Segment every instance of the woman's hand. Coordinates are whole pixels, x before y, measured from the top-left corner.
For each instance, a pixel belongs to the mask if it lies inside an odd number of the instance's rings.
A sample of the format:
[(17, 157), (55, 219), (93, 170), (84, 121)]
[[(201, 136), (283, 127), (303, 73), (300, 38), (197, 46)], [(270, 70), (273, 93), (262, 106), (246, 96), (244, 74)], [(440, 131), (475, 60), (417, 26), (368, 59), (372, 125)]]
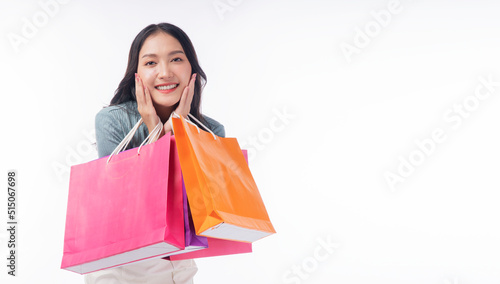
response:
[[(178, 107), (174, 110), (175, 113), (186, 118), (190, 111), (190, 109), (191, 104), (194, 94), (194, 89), (196, 78), (196, 74), (195, 72), (192, 76), (188, 86), (186, 86), (182, 93)], [(169, 120), (164, 124), (163, 130), (164, 128), (165, 133), (171, 132), (172, 128), (169, 118)]]
[(138, 110), (140, 114), (150, 133), (151, 133), (158, 123), (159, 119), (153, 104), (149, 90), (145, 87), (137, 73), (135, 75), (135, 86), (136, 98), (138, 106)]

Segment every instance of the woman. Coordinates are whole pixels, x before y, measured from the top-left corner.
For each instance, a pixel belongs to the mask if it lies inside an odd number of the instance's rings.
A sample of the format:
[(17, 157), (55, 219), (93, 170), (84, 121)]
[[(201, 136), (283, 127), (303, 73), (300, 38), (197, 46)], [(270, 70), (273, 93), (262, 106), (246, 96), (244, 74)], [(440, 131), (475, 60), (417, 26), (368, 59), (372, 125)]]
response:
[[(139, 146), (160, 121), (163, 126), (161, 136), (171, 131), (170, 116), (173, 111), (185, 117), (190, 113), (212, 130), (217, 136), (225, 137), (224, 127), (215, 120), (201, 114), (200, 109), (201, 93), (206, 81), (206, 76), (199, 65), (193, 45), (187, 35), (179, 28), (173, 25), (164, 23), (150, 25), (142, 30), (133, 41), (129, 54), (128, 63), (125, 75), (117, 89), (109, 107), (102, 109), (96, 116), (96, 136), (99, 158), (109, 155), (123, 139), (141, 117), (144, 122), (135, 134), (127, 149)], [(164, 259), (155, 259), (92, 273), (85, 276), (85, 282), (102, 284), (121, 283), (192, 283), (192, 279), (197, 270), (195, 263), (191, 260), (179, 261), (171, 261)]]

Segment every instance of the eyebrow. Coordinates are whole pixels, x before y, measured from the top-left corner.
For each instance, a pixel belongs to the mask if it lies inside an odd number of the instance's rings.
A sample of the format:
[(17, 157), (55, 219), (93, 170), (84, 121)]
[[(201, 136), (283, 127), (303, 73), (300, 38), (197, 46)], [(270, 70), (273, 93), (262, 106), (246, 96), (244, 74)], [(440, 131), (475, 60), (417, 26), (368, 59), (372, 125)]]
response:
[[(180, 53), (184, 54), (185, 53), (181, 50), (175, 50), (168, 53), (168, 56), (172, 56), (172, 55)], [(153, 53), (149, 53), (144, 55), (140, 58), (151, 57), (157, 57), (157, 55)]]

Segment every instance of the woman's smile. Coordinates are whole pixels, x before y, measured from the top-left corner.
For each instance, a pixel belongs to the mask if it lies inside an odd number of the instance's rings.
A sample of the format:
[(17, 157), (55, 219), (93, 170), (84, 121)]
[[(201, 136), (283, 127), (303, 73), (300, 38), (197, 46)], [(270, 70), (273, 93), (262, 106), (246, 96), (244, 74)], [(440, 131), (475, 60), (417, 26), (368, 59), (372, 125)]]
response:
[(170, 93), (178, 89), (179, 84), (175, 83), (169, 83), (167, 84), (163, 84), (155, 86), (155, 89), (164, 94), (166, 94)]

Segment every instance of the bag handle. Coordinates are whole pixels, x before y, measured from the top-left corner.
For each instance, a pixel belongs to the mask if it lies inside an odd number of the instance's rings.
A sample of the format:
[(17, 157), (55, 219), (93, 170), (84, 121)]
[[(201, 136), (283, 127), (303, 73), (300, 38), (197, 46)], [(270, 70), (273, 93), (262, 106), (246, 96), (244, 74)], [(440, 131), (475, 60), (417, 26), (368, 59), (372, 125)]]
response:
[[(198, 126), (190, 120), (190, 118), (194, 119), (197, 123), (201, 125), (207, 132), (211, 133), (214, 138), (214, 140), (217, 140), (217, 136), (207, 127), (197, 119), (190, 113), (188, 113), (188, 117), (184, 120), (187, 120), (185, 121), (193, 125), (197, 128), (199, 134), (200, 132), (200, 130)], [(182, 117), (178, 114), (174, 112), (171, 113), (171, 119), (173, 116), (174, 117), (178, 118)], [(171, 127), (173, 132), (173, 125), (172, 120), (170, 119)]]
[[(108, 158), (107, 163), (108, 164), (112, 157), (116, 155), (125, 149), (128, 145), (132, 139), (135, 133), (143, 122), (142, 116), (139, 120), (124, 138), (116, 147), (113, 151)], [(140, 150), (143, 145), (152, 143), (158, 140), (160, 136), (163, 126), (159, 117), (158, 118), (158, 123), (155, 127), (141, 144), (138, 149), (138, 154), (140, 154)]]

